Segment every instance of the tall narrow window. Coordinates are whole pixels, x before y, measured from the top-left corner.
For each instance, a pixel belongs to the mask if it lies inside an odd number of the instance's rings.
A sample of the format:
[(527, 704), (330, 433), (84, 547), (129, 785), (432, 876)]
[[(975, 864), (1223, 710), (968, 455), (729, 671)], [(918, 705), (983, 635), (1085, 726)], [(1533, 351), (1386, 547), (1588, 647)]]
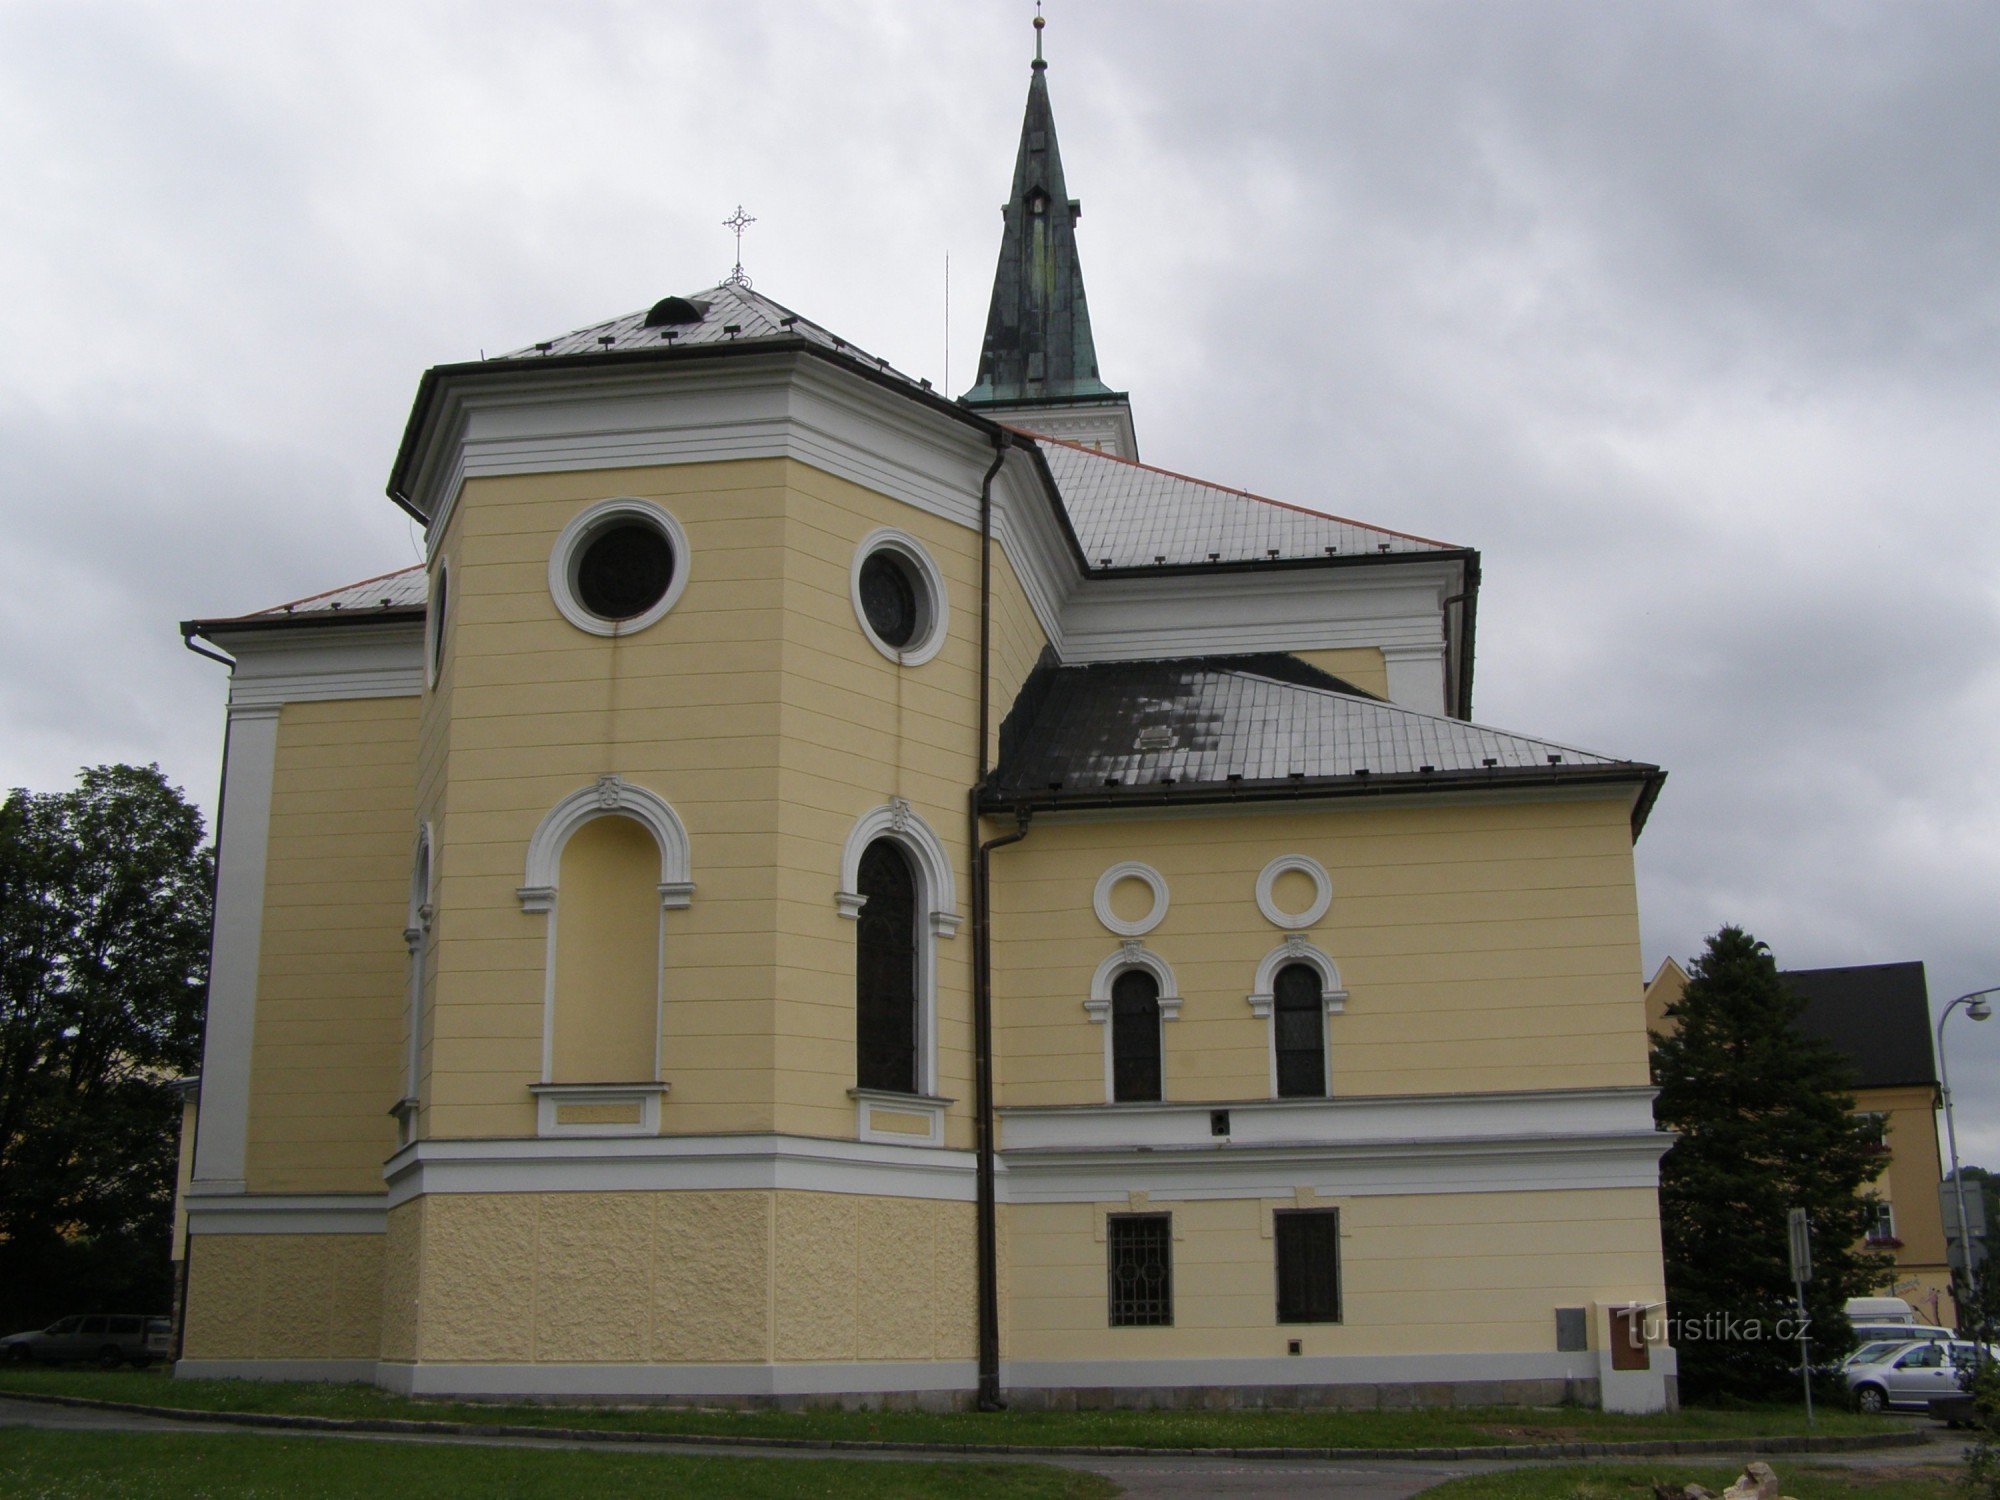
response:
[(858, 894), (866, 899), (858, 915), (857, 962), (857, 1083), (861, 1088), (919, 1094), (917, 975), (918, 958), (916, 880), (908, 858), (894, 842), (879, 838), (865, 849), (858, 866)]
[(1281, 967), (1274, 981), (1274, 1010), (1278, 1092), (1280, 1097), (1321, 1097), (1327, 1093), (1325, 1058), (1325, 1015), (1321, 977), (1311, 965), (1296, 963)]
[(1108, 1321), (1111, 1327), (1172, 1325), (1171, 1214), (1146, 1214), (1142, 1215), (1110, 1215), (1107, 1221), (1107, 1243), (1109, 1288)]
[(1119, 973), (1112, 986), (1113, 1099), (1117, 1102), (1159, 1101), (1162, 1097), (1161, 1029), (1158, 980), (1147, 970), (1135, 968)]
[(1278, 1323), (1327, 1323), (1340, 1321), (1338, 1238), (1338, 1209), (1277, 1210), (1273, 1224), (1276, 1251), (1277, 1317)]

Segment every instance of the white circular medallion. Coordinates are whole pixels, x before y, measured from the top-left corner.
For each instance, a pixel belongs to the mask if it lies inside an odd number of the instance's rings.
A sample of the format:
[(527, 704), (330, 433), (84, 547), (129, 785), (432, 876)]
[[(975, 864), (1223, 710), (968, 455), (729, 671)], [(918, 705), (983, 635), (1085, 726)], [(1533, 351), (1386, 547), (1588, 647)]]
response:
[[(1272, 860), (1260, 873), (1256, 886), (1256, 902), (1265, 919), (1281, 929), (1298, 930), (1310, 927), (1319, 921), (1329, 909), (1332, 895), (1330, 879), (1326, 870), (1319, 862), (1306, 855), (1287, 855)], [(1313, 900), (1302, 910), (1288, 913), (1278, 905), (1273, 891), (1280, 877), (1292, 871), (1302, 874), (1312, 881), (1315, 891)]]
[[(1113, 865), (1101, 875), (1094, 888), (1093, 905), (1099, 921), (1110, 931), (1122, 937), (1139, 937), (1151, 931), (1164, 919), (1169, 905), (1168, 889), (1163, 877), (1152, 867), (1135, 860)], [(1149, 911), (1134, 920), (1118, 917), (1112, 903), (1113, 889), (1126, 880), (1135, 880), (1150, 888), (1153, 903)]]

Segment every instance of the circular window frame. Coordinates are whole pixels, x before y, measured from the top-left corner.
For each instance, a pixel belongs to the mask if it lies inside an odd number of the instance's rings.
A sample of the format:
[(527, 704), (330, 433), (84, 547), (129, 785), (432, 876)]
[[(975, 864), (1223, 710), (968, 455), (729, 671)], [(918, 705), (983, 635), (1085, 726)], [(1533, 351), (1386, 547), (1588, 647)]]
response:
[[(850, 602), (866, 639), (882, 656), (901, 666), (919, 666), (933, 659), (940, 652), (948, 634), (949, 603), (943, 575), (921, 542), (907, 533), (894, 528), (879, 528), (865, 536), (855, 548), (850, 567)], [(862, 567), (875, 555), (888, 551), (909, 565), (919, 612), (919, 625), (909, 644), (899, 648), (879, 637), (868, 619), (861, 592)]]
[(449, 560), (441, 558), (437, 565), (435, 583), (429, 590), (426, 602), (426, 630), (425, 647), (426, 687), (435, 691), (442, 676), (450, 598), (451, 569)]
[[(1099, 877), (1093, 892), (1093, 909), (1102, 926), (1120, 937), (1135, 938), (1151, 933), (1164, 920), (1170, 905), (1167, 883), (1157, 870), (1141, 861), (1127, 861), (1112, 865)], [(1129, 878), (1138, 880), (1150, 888), (1154, 898), (1154, 905), (1144, 916), (1129, 920), (1118, 917), (1111, 904), (1111, 893), (1121, 881)]]
[[(1295, 854), (1275, 858), (1264, 867), (1257, 880), (1256, 901), (1260, 911), (1266, 919), (1281, 930), (1300, 931), (1312, 927), (1324, 917), (1331, 905), (1332, 891), (1330, 878), (1324, 866), (1310, 856)], [(1277, 906), (1274, 895), (1275, 882), (1283, 875), (1294, 871), (1304, 874), (1315, 884), (1315, 898), (1307, 908), (1297, 913), (1287, 913)]]
[[(596, 502), (582, 510), (563, 528), (549, 557), (548, 588), (559, 612), (573, 626), (592, 635), (606, 637), (632, 635), (654, 624), (672, 608), (683, 592), (690, 576), (690, 555), (686, 535), (676, 518), (657, 503), (633, 497), (619, 497)], [(665, 539), (673, 555), (672, 572), (661, 598), (639, 615), (611, 620), (588, 609), (576, 593), (575, 575), (585, 548), (608, 528), (630, 520), (655, 527)]]

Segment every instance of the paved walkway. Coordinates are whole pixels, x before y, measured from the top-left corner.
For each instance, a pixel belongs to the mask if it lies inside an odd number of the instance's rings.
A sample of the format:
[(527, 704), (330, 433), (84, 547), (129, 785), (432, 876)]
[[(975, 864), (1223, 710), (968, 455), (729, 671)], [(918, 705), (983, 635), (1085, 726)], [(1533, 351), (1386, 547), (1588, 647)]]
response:
[[(1506, 1460), (1420, 1461), (1261, 1460), (1198, 1456), (1118, 1457), (1081, 1454), (1063, 1457), (1025, 1456), (1015, 1461), (1048, 1463), (1102, 1475), (1120, 1485), (1133, 1500), (1176, 1500), (1210, 1495), (1238, 1500), (1280, 1500), (1285, 1497), (1338, 1500), (1406, 1500), (1448, 1479), (1520, 1466)], [(615, 1445), (566, 1439), (458, 1434), (384, 1434), (241, 1426), (10, 1399), (0, 1402), (0, 1426), (27, 1426), (81, 1432), (252, 1433), (346, 1441), (413, 1442), (756, 1458), (826, 1459), (901, 1463), (992, 1461), (992, 1455), (884, 1453), (798, 1449), (774, 1453), (770, 1448), (658, 1443)], [(1788, 1455), (1773, 1461), (1782, 1477), (1789, 1467), (1810, 1463), (1885, 1469), (1960, 1462), (1967, 1444), (1960, 1436), (1937, 1428), (1925, 1446), (1824, 1455)], [(1675, 1467), (1749, 1461), (1757, 1453), (1748, 1448), (1739, 1456), (1626, 1460), (1658, 1465), (1664, 1477)]]

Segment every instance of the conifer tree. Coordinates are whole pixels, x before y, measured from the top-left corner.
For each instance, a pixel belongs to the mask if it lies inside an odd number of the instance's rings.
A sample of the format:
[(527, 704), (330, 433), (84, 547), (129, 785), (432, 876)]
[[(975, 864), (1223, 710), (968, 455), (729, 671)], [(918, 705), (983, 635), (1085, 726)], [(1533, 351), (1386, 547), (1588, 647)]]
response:
[(1853, 1068), (1834, 1048), (1795, 1025), (1805, 1002), (1786, 987), (1766, 946), (1736, 926), (1718, 930), (1692, 967), (1684, 996), (1666, 1011), (1672, 1029), (1653, 1038), (1656, 1123), (1678, 1138), (1661, 1163), (1661, 1218), (1670, 1316), (1685, 1398), (1785, 1398), (1798, 1389), (1794, 1289), (1789, 1270), (1787, 1219), (1791, 1208), (1806, 1208), (1812, 1230), (1813, 1278), (1806, 1288), (1812, 1362), (1821, 1366), (1846, 1354), (1851, 1335), (1842, 1304), (1881, 1285), (1890, 1262), (1862, 1246), (1876, 1197), (1864, 1191), (1886, 1165), (1868, 1124), (1853, 1115)]

